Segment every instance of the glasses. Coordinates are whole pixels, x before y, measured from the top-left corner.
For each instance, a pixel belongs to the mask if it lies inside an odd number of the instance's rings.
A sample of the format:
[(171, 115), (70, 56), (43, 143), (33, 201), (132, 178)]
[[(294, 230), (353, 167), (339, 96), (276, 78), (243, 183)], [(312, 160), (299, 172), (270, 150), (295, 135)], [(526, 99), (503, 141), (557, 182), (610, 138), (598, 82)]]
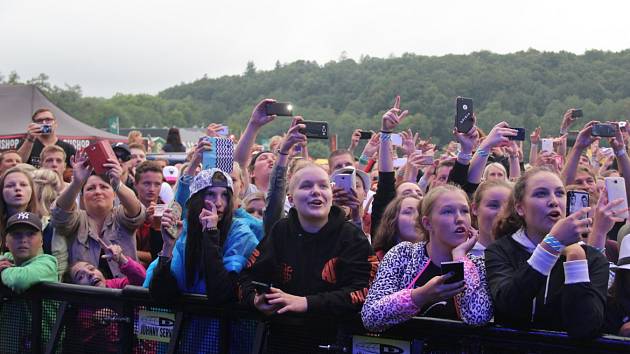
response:
[(53, 118), (40, 118), (42, 119), (37, 119), (33, 120), (35, 123), (40, 124), (51, 124), (56, 120)]

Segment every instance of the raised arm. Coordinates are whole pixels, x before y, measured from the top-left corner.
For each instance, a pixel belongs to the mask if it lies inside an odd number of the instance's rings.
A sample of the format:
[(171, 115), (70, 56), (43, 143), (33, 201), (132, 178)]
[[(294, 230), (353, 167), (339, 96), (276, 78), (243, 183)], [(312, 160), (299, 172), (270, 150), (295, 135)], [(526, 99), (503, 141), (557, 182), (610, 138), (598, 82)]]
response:
[(273, 99), (264, 99), (255, 106), (250, 119), (236, 147), (234, 154), (234, 160), (240, 165), (243, 170), (246, 170), (251, 156), (250, 152), (255, 142), (256, 137), (261, 128), (266, 124), (274, 120), (276, 116), (268, 116), (266, 113), (266, 105), (276, 101)]
[(598, 123), (597, 121), (591, 121), (585, 125), (583, 129), (579, 132), (574, 145), (567, 157), (566, 162), (561, 172), (561, 176), (566, 186), (567, 185), (572, 184), (574, 181), (581, 154), (586, 149), (598, 138), (591, 137), (592, 126)]
[(89, 163), (87, 156), (84, 152), (78, 152), (75, 156), (71, 157), (71, 163), (73, 167), (73, 174), (71, 182), (62, 192), (56, 200), (56, 206), (65, 211), (70, 211), (73, 209), (75, 201), (85, 183), (91, 174), (93, 170)]
[(490, 132), (480, 144), (472, 159), (469, 170), (468, 179), (468, 183), (478, 184), (480, 183), (491, 149), (496, 146), (502, 146), (507, 145), (510, 141), (508, 137), (517, 135), (517, 131), (510, 128), (507, 122), (503, 121), (494, 126)]

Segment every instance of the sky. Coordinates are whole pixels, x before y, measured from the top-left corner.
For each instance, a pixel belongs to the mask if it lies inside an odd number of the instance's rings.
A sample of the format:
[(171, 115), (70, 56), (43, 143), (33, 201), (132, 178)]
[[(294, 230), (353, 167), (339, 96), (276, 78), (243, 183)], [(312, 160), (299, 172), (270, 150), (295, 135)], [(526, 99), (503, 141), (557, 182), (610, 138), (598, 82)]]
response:
[(0, 0), (0, 74), (6, 76), (15, 70), (24, 81), (45, 72), (54, 85), (81, 85), (84, 96), (110, 97), (117, 93), (142, 93), (155, 94), (171, 86), (201, 78), (243, 74), (248, 61), (253, 61), (259, 70), (272, 70), (276, 62), (287, 63), (299, 60), (314, 60), (321, 64), (338, 59), (343, 51), (350, 58), (358, 59), (362, 55), (377, 57), (399, 56), (404, 53), (426, 55), (465, 54), (481, 50), (503, 53), (510, 53), (533, 48), (542, 51), (568, 51), (579, 54), (590, 49), (618, 51), (630, 48), (630, 1), (507, 0), (447, 1), (421, 1), (324, 0), (310, 1), (183, 0), (177, 1), (149, 0), (60, 0), (54, 1)]

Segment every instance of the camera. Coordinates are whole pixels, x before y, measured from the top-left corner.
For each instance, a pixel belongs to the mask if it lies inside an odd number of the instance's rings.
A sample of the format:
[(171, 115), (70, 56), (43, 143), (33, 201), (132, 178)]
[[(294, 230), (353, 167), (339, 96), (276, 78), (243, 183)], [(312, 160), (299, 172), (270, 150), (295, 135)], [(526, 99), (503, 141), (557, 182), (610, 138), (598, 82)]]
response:
[(41, 134), (51, 134), (52, 132), (52, 125), (48, 124), (40, 124)]

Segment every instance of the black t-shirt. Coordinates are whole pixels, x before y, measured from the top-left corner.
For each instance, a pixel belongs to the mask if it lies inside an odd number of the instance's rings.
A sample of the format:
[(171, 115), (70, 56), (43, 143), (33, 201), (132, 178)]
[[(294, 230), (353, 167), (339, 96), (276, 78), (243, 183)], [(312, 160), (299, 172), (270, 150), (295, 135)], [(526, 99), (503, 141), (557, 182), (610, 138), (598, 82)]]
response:
[[(432, 304), (428, 304), (422, 307), (421, 311), (419, 313), (420, 316), (458, 320), (460, 319), (458, 318), (453, 298), (451, 298), (444, 302), (439, 302)], [(441, 275), (441, 268), (434, 264), (429, 259), (429, 264), (417, 280), (414, 286), (415, 288), (423, 286), (425, 284), (434, 277)]]
[[(44, 145), (37, 139), (35, 139), (29, 158), (24, 162), (36, 167), (40, 167), (40, 156), (42, 149), (43, 151)], [(75, 148), (71, 144), (61, 141), (59, 138), (55, 144), (65, 151), (66, 157), (66, 166), (70, 166), (70, 157), (74, 155), (76, 152)], [(18, 146), (18, 150), (24, 142), (23, 139)]]

